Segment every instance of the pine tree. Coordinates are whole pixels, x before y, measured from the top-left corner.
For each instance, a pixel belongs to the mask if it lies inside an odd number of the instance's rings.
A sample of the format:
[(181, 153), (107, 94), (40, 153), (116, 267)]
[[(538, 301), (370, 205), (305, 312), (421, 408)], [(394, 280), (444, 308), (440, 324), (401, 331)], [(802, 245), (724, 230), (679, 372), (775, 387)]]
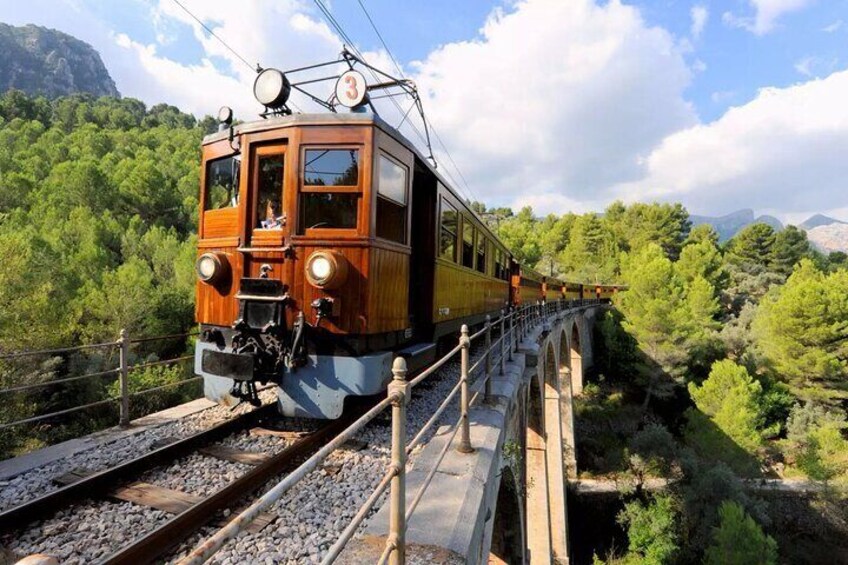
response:
[(773, 538), (765, 534), (760, 527), (744, 510), (738, 503), (731, 501), (723, 501), (719, 509), (720, 525), (713, 531), (713, 542), (706, 550), (704, 560), (705, 565), (775, 565), (778, 559), (777, 544)]

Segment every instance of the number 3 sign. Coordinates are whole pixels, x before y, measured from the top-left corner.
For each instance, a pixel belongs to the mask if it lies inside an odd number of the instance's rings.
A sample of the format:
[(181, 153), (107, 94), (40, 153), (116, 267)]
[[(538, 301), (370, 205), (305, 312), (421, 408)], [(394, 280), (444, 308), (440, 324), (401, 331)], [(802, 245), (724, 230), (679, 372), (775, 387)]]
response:
[(355, 70), (349, 70), (340, 76), (336, 84), (335, 93), (337, 99), (339, 103), (349, 108), (352, 108), (361, 104), (365, 98), (367, 86), (363, 75), (359, 72)]

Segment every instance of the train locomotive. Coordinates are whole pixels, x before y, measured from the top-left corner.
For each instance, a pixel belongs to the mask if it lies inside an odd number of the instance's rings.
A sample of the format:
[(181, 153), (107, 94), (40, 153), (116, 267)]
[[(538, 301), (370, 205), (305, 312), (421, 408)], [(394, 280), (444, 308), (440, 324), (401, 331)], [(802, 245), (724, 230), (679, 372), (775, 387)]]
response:
[[(259, 120), (233, 126), (231, 111), (222, 108), (220, 131), (203, 139), (197, 261), (196, 316), (201, 332), (195, 350), (195, 373), (203, 378), (206, 397), (225, 404), (247, 401), (258, 404), (257, 385), (276, 384), (279, 408), (282, 415), (332, 419), (340, 417), (347, 397), (372, 395), (386, 389), (394, 356), (405, 356), (412, 371), (434, 361), (439, 340), (456, 334), (462, 324), (479, 324), (514, 305), (554, 299), (609, 298), (615, 287), (590, 287), (546, 278), (518, 264), (505, 246), (410, 141), (373, 111), (369, 98), (376, 88), (394, 88), (418, 96), (408, 81), (388, 78), (371, 88), (355, 66), (368, 66), (348, 53), (342, 53), (346, 71), (335, 78), (335, 93), (327, 113), (293, 114), (285, 104), (296, 83), (289, 82), (292, 73), (266, 69), (258, 75), (253, 92), (266, 109)], [(335, 112), (342, 105), (351, 111)]]

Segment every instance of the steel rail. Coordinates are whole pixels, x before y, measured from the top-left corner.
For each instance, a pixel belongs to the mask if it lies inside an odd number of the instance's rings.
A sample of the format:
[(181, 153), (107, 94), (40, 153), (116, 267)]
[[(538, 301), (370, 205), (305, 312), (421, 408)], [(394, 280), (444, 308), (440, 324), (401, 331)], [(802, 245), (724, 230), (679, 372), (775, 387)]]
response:
[(227, 542), (237, 536), (247, 524), (251, 523), (260, 513), (266, 511), (291, 488), (311, 472), (325, 459), (345, 442), (356, 434), (378, 415), (398, 400), (397, 395), (390, 394), (377, 403), (353, 422), (348, 425), (351, 418), (339, 419), (329, 426), (334, 431), (339, 427), (344, 428), (336, 436), (234, 518), (228, 524), (206, 539), (184, 558), (177, 565), (198, 565), (205, 562)]
[(264, 485), (278, 475), (291, 470), (301, 459), (317, 449), (340, 431), (348, 423), (349, 417), (336, 420), (292, 444), (223, 488), (172, 518), (167, 522), (138, 540), (105, 558), (102, 563), (106, 565), (151, 563), (180, 543), (197, 530), (215, 518), (219, 511), (235, 506), (239, 501)]
[(235, 418), (225, 421), (213, 427), (160, 448), (114, 467), (98, 472), (81, 480), (4, 511), (0, 512), (0, 531), (9, 531), (18, 529), (37, 519), (43, 519), (58, 510), (73, 503), (92, 498), (104, 492), (113, 486), (156, 466), (169, 462), (193, 451), (205, 444), (215, 441), (247, 427), (263, 416), (273, 414), (277, 403), (271, 403)]

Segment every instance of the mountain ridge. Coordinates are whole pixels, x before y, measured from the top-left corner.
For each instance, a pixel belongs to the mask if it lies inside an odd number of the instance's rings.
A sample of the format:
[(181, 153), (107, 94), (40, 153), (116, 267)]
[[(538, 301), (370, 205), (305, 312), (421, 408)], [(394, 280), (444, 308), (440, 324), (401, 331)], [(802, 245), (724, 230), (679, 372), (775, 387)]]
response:
[(0, 93), (14, 88), (31, 95), (42, 95), (51, 99), (77, 93), (87, 93), (97, 96), (121, 96), (115, 84), (98, 53), (91, 45), (60, 31), (30, 24), (18, 27), (0, 23), (0, 51), (3, 55), (0, 59)]

